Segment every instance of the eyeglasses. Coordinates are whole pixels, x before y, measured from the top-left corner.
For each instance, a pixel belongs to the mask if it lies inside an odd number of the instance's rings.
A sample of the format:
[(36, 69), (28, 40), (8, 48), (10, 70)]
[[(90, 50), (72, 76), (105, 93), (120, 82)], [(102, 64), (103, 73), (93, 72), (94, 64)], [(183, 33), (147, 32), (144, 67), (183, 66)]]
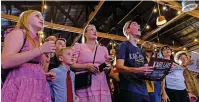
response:
[(171, 50), (172, 52), (172, 49), (166, 46), (166, 48), (165, 46), (162, 50), (164, 51), (165, 50)]

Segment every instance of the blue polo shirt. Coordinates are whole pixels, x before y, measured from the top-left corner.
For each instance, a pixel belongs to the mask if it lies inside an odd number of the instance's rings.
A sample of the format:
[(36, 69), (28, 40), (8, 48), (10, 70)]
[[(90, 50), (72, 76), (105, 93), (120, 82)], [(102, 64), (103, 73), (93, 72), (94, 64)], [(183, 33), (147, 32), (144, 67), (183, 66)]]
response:
[[(124, 59), (124, 66), (131, 67), (131, 68), (136, 67), (143, 67), (145, 63), (146, 64), (147, 64), (147, 60), (145, 55), (143, 51), (139, 48), (133, 45), (128, 41), (123, 41), (125, 42), (120, 43), (119, 47), (117, 49), (117, 56), (116, 54), (117, 59)], [(144, 75), (132, 73), (130, 74), (119, 73), (120, 83), (120, 89), (122, 90), (126, 90), (130, 91), (143, 95), (148, 95), (147, 89), (146, 86), (145, 80), (141, 79), (143, 76)]]
[[(49, 82), (49, 83), (51, 90), (51, 94), (54, 101), (55, 102), (67, 102), (67, 87), (66, 82), (67, 84), (66, 80), (67, 76), (67, 71), (71, 69), (68, 69), (66, 68), (62, 65), (59, 66), (59, 67), (51, 69), (51, 70), (49, 71), (54, 72), (56, 73), (56, 77), (55, 82)], [(75, 89), (74, 85), (75, 81), (75, 73), (71, 71), (70, 74), (72, 82), (73, 98), (73, 102), (75, 102)]]

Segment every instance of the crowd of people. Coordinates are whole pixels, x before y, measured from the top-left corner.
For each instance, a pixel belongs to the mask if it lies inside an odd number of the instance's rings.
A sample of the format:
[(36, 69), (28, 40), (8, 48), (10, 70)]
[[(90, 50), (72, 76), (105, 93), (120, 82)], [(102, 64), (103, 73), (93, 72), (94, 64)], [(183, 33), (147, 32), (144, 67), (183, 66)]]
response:
[[(100, 45), (97, 40), (98, 35), (95, 25), (90, 24), (85, 27), (82, 37), (82, 43), (77, 43), (73, 46), (66, 46), (67, 41), (63, 38), (57, 38), (54, 36), (48, 36), (41, 46), (40, 44), (38, 32), (42, 30), (44, 26), (44, 20), (41, 13), (35, 10), (29, 10), (23, 12), (20, 16), (15, 28), (5, 34), (4, 44), (2, 52), (2, 69), (9, 70), (9, 72), (3, 85), (1, 99), (2, 102), (196, 102), (199, 96), (199, 82), (198, 73), (188, 70), (188, 66), (190, 63), (190, 55), (185, 51), (180, 51), (175, 54), (175, 56), (172, 55), (172, 49), (168, 46), (162, 46), (159, 51), (160, 52), (155, 51), (154, 43), (146, 41), (139, 47), (136, 42), (141, 35), (140, 25), (136, 19), (126, 22), (123, 28), (123, 32), (128, 40), (123, 42), (117, 47), (116, 53), (115, 64), (110, 63), (112, 59), (109, 55), (108, 49), (104, 46)], [(162, 81), (155, 81), (145, 80), (143, 77), (148, 74), (152, 73), (154, 70), (153, 66), (149, 66), (148, 63), (152, 57), (175, 61), (170, 71)], [(77, 81), (82, 83), (77, 85)]]

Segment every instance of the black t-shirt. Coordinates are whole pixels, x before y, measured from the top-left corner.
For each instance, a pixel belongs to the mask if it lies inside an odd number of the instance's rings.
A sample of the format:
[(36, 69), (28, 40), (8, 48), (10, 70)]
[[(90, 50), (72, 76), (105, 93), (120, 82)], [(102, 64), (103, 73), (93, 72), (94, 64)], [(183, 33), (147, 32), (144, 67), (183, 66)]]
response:
[(50, 62), (48, 70), (49, 71), (54, 68), (57, 68), (60, 64), (60, 63), (55, 55), (54, 57), (50, 58)]
[[(141, 48), (136, 47), (133, 45), (128, 41), (125, 41), (121, 43), (117, 49), (117, 56), (116, 54), (117, 59), (124, 59), (124, 66), (131, 67), (143, 67), (145, 63), (146, 64), (147, 64), (147, 60), (145, 55)], [(131, 91), (140, 94), (145, 95), (149, 94), (147, 92), (146, 85), (145, 81), (142, 79), (140, 78), (144, 75), (139, 74), (135, 74), (133, 73), (129, 74), (119, 73), (120, 83), (120, 89), (125, 90)]]

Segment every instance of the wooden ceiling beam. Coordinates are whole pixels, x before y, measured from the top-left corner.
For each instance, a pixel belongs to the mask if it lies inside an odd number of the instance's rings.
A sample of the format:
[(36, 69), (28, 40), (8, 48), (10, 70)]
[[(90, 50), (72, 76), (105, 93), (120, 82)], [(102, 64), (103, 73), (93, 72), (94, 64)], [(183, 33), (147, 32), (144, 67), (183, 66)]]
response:
[[(68, 17), (66, 15), (64, 22), (61, 24), (65, 25)], [(69, 5), (68, 10), (69, 15), (71, 10), (71, 5)]]
[[(35, 5), (41, 7), (42, 6), (41, 1), (37, 0), (38, 1), (32, 1), (25, 4), (25, 1), (24, 3), (25, 0), (21, 1), (23, 0), (19, 1), (15, 1), (11, 0), (13, 1), (9, 0), (11, 1), (7, 0), (2, 0), (2, 5), (7, 4), (9, 5), (14, 4), (24, 6), (34, 6)], [(65, 6), (70, 5), (78, 5), (76, 6), (88, 4), (89, 5), (96, 5), (99, 3), (95, 1), (74, 1), (72, 2), (68, 0), (68, 1), (61, 0), (63, 1), (57, 0), (60, 1), (62, 7), (63, 6), (67, 5)], [(50, 6), (54, 6), (54, 0), (47, 0), (47, 5)]]
[(79, 23), (75, 21), (77, 20), (74, 20), (69, 14), (69, 12), (66, 12), (65, 9), (62, 8), (60, 3), (56, 1), (55, 2), (55, 6), (56, 6), (59, 11), (60, 9), (60, 12), (64, 14), (68, 19), (72, 21), (75, 26), (81, 27), (81, 25), (77, 24)]
[[(185, 45), (182, 46), (186, 47), (190, 47), (194, 45), (199, 43), (199, 41), (195, 42), (194, 39), (194, 37), (193, 38), (188, 41), (187, 41)], [(196, 36), (195, 38), (198, 39), (199, 39), (199, 36)]]
[[(104, 3), (104, 1), (100, 1), (98, 5), (95, 6), (95, 8), (94, 12), (90, 12), (92, 13), (88, 16), (88, 20), (83, 29), (85, 29), (85, 28), (89, 23), (90, 25), (90, 23), (93, 19), (97, 13)], [(72, 44), (73, 45), (78, 41), (82, 34), (79, 33), (79, 34), (74, 40)]]
[[(172, 8), (176, 10), (181, 11), (182, 6), (181, 5), (181, 4), (173, 0), (162, 0), (160, 1), (164, 1), (164, 2), (169, 4), (173, 6), (169, 6)], [(199, 9), (194, 9), (196, 10), (193, 10), (189, 12), (185, 13), (188, 14), (194, 17), (199, 18)], [(158, 3), (157, 0), (152, 0), (154, 1)]]
[(197, 31), (195, 30), (192, 31), (186, 34), (178, 36), (177, 39), (185, 38), (186, 37), (192, 34), (197, 33)]
[[(188, 14), (195, 17), (199, 18), (199, 11), (197, 10), (193, 10), (193, 11), (186, 13), (182, 13), (171, 20), (167, 22), (167, 23), (162, 26), (161, 26), (154, 30), (146, 34), (144, 34), (146, 35), (141, 38), (144, 40), (145, 40), (154, 35), (154, 34), (162, 29), (171, 23), (172, 23), (178, 19), (186, 15), (187, 14)], [(152, 1), (159, 3), (157, 4), (165, 5), (165, 3), (164, 2), (168, 3), (171, 5), (173, 6), (169, 6), (172, 8), (176, 10), (181, 11), (181, 5), (177, 2), (170, 0), (163, 0), (161, 1), (153, 0)], [(163, 1), (164, 1), (163, 3), (162, 1)]]
[[(119, 5), (118, 6), (126, 15), (118, 22), (113, 25), (113, 27), (107, 32), (109, 33), (113, 30), (111, 29), (115, 29), (117, 26), (118, 25), (123, 21), (126, 19), (124, 18), (127, 18), (130, 14), (131, 16), (131, 13), (144, 1), (142, 0), (138, 3), (138, 4), (134, 6), (134, 5), (130, 8), (133, 8), (128, 12), (127, 8), (123, 7), (125, 6)], [(136, 15), (137, 15), (137, 14), (136, 13)]]
[(199, 50), (199, 44), (198, 44), (194, 46), (189, 49), (188, 52)]
[(178, 15), (177, 16), (170, 20), (166, 23), (164, 25), (160, 26), (148, 33), (143, 36), (142, 37), (143, 40), (147, 40), (148, 38), (152, 36), (156, 33), (160, 31), (160, 30), (164, 28), (170, 24), (183, 17), (184, 15), (185, 17), (185, 13), (182, 13)]
[[(76, 33), (82, 34), (83, 30), (84, 29), (73, 27), (68, 26), (57, 24), (52, 23), (48, 22), (45, 22), (45, 26), (43, 27), (59, 30), (66, 31)], [(99, 36), (100, 37), (109, 39), (123, 41), (127, 40), (126, 37), (120, 36), (114, 34), (110, 34), (99, 32), (97, 32)], [(10, 20), (16, 22), (18, 21), (19, 17), (11, 15), (5, 14), (1, 14), (1, 18), (3, 19)], [(174, 50), (183, 50), (178, 47), (174, 46), (173, 46), (169, 46)], [(166, 44), (154, 43), (158, 47), (165, 45)], [(141, 44), (145, 41), (143, 40), (141, 40), (137, 43), (140, 44)]]
[(141, 4), (143, 0), (141, 0), (135, 7), (130, 10), (132, 11), (127, 12), (129, 13), (125, 15), (118, 23), (119, 24), (128, 16)]
[(86, 8), (85, 5), (83, 5), (79, 14), (76, 18), (75, 20), (78, 21), (85, 9)]
[(95, 6), (95, 10), (96, 11), (92, 12), (91, 13), (88, 17), (89, 20), (87, 22), (85, 26), (86, 27), (93, 19), (97, 13), (104, 3), (104, 1), (100, 1), (98, 5)]

